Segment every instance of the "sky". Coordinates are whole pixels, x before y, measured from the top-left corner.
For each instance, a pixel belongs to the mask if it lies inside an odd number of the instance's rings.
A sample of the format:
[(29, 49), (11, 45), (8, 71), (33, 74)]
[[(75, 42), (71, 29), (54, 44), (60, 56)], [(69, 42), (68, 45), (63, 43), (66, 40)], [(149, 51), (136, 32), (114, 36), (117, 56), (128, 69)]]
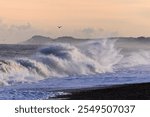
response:
[[(85, 38), (93, 38), (117, 36), (150, 36), (150, 0), (0, 0), (0, 42), (14, 43), (25, 40), (35, 35), (43, 35), (53, 37), (57, 37), (66, 35), (71, 36)], [(57, 28), (58, 24), (64, 26), (60, 29)]]

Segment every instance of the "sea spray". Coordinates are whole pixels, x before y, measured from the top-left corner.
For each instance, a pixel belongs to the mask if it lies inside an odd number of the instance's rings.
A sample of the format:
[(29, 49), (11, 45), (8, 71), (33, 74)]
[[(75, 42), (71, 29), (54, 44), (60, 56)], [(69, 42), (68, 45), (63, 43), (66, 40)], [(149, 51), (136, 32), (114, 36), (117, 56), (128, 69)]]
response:
[(148, 50), (146, 50), (142, 49), (144, 50), (138, 49), (137, 48), (136, 52), (129, 52), (125, 55), (124, 56), (120, 62), (118, 64), (120, 65), (117, 65), (121, 67), (120, 68), (134, 67), (134, 66), (149, 65), (150, 63), (150, 51)]
[(74, 44), (62, 43), (53, 43), (39, 49), (37, 51), (32, 57), (24, 58), (17, 58), (10, 60), (0, 60), (0, 84), (1, 86), (6, 85), (12, 85), (17, 83), (34, 82), (45, 79), (50, 78), (63, 77), (68, 76), (89, 75), (99, 74), (109, 72), (113, 72), (120, 68), (131, 67), (144, 64), (150, 64), (150, 55), (149, 51), (145, 50), (139, 50), (136, 52), (131, 52), (127, 54), (125, 54), (121, 53), (121, 48), (117, 48), (115, 45), (116, 40), (107, 39), (103, 39), (101, 40), (95, 40), (87, 41), (83, 43), (72, 45)]

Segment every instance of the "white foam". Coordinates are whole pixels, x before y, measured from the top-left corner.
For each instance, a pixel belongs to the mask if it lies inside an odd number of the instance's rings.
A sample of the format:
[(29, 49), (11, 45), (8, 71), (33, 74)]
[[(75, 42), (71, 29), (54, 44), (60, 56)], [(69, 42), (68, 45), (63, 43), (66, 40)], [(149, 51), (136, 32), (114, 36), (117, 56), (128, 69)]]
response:
[(104, 39), (106, 40), (100, 40), (88, 41), (84, 43), (76, 45), (73, 45), (65, 43), (54, 43), (40, 49), (38, 51), (33, 57), (29, 58), (19, 58), (12, 60), (1, 60), (0, 63), (0, 85), (11, 85), (16, 83), (33, 82), (34, 82), (48, 78), (55, 77), (73, 76), (78, 75), (87, 75), (100, 73), (113, 72), (114, 69), (118, 68), (127, 67), (131, 67), (144, 64), (150, 64), (150, 55), (149, 51), (144, 50), (140, 50), (136, 52), (132, 52), (127, 55), (124, 55), (120, 53), (120, 49), (116, 48), (115, 46), (115, 42), (114, 40), (110, 40)]

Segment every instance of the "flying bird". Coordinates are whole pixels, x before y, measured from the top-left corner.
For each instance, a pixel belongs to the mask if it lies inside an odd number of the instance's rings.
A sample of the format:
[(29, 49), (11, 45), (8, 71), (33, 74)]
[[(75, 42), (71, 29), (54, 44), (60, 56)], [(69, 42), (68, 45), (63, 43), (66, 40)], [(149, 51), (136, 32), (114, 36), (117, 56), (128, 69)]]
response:
[(63, 27), (61, 26), (57, 26), (59, 29)]

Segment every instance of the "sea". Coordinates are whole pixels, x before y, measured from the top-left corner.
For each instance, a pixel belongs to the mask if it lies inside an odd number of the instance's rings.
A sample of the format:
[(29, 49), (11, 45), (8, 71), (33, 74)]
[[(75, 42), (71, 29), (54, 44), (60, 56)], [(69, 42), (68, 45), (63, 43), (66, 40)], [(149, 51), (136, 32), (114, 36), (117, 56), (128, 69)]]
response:
[(53, 99), (60, 95), (65, 95), (64, 91), (69, 89), (78, 90), (86, 88), (100, 87), (104, 88), (108, 86), (130, 84), (141, 83), (145, 83), (150, 82), (150, 39), (140, 38), (130, 38), (112, 39), (105, 38), (101, 39), (94, 39), (70, 41), (66, 42), (60, 40), (45, 44), (1, 44), (0, 47), (0, 100), (43, 100), (51, 98)]

